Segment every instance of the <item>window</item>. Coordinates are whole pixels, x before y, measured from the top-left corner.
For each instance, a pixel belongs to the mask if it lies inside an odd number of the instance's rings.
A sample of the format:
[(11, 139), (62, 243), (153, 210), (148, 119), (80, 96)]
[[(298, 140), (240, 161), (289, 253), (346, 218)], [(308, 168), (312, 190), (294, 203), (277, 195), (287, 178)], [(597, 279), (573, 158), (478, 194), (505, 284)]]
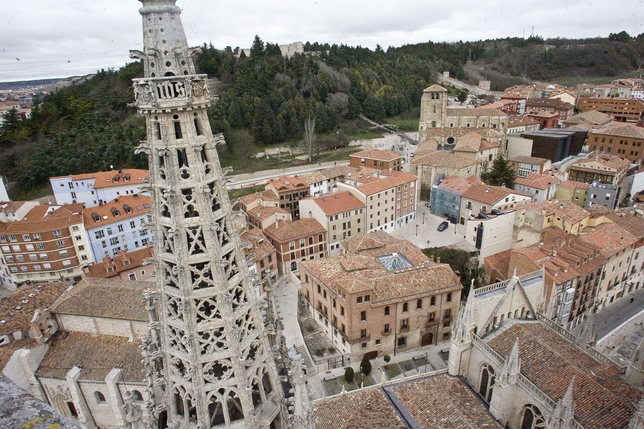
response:
[(53, 236), (57, 238), (62, 237), (62, 231), (60, 230), (56, 230), (53, 232)]
[(416, 308), (418, 309), (422, 309), (422, 299), (418, 299), (417, 302)]
[(403, 303), (402, 312), (407, 312), (408, 310), (408, 303)]
[(23, 241), (31, 241), (31, 237), (30, 234), (23, 234), (22, 237)]
[(446, 302), (447, 300), (447, 302), (451, 302), (452, 298), (452, 294), (451, 292), (447, 294)]
[(96, 391), (94, 394), (95, 398), (97, 403), (105, 403), (106, 401), (105, 397), (100, 391)]
[(363, 302), (363, 298), (364, 297), (360, 296), (358, 298), (357, 296), (356, 302), (359, 304)]
[(405, 330), (409, 329), (409, 319), (402, 319), (401, 322), (401, 330)]
[(35, 254), (30, 254), (29, 256), (31, 261), (38, 261), (38, 256)]
[(119, 232), (123, 232), (124, 230), (124, 228), (122, 224), (119, 224), (117, 227), (117, 228)]
[(369, 302), (370, 300), (370, 295), (365, 295), (364, 298), (364, 302)]
[(130, 273), (128, 276), (128, 279), (131, 280), (136, 280), (136, 275), (134, 273)]
[(95, 232), (95, 237), (96, 239), (100, 239), (104, 237), (105, 235), (103, 230), (100, 230)]
[(386, 334), (390, 332), (390, 326), (389, 324), (385, 324), (383, 330), (384, 333)]
[(7, 236), (1, 235), (0, 236), (0, 241), (1, 243), (5, 243), (7, 242), (6, 237)]
[(533, 429), (540, 428), (545, 426), (545, 421), (543, 416), (540, 411), (536, 406), (530, 404), (525, 406), (524, 411), (521, 429)]
[(399, 337), (397, 341), (397, 347), (405, 347), (406, 345), (406, 337)]
[(367, 336), (367, 331), (366, 329), (362, 329), (360, 332), (360, 338), (366, 338)]
[(9, 235), (8, 237), (10, 242), (17, 242), (17, 239), (15, 235)]
[(119, 238), (117, 237), (113, 237), (111, 238), (110, 239), (110, 245), (115, 245), (119, 244)]
[(430, 299), (430, 306), (434, 306), (435, 304), (435, 296), (432, 296)]
[(444, 318), (447, 319), (451, 317), (451, 311), (450, 309), (446, 309), (444, 313)]
[(435, 312), (431, 312), (433, 313), (429, 313), (428, 317), (428, 321), (431, 322), (435, 320)]
[(340, 306), (340, 315), (343, 316), (344, 316), (344, 307), (342, 306)]
[(360, 320), (362, 321), (366, 321), (366, 311), (361, 311), (360, 316)]
[(385, 306), (384, 309), (384, 314), (385, 316), (389, 316), (390, 314), (390, 308), (389, 306)]

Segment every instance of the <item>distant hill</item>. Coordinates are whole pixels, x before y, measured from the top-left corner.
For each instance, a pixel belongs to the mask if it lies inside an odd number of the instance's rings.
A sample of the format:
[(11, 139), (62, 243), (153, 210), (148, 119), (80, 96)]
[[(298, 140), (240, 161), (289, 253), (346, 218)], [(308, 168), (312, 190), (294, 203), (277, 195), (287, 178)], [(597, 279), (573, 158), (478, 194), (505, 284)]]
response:
[[(397, 115), (416, 115), (423, 89), (433, 83), (438, 72), (449, 71), (452, 76), (475, 84), (483, 77), (492, 80), (492, 90), (501, 90), (512, 85), (534, 81), (573, 82), (579, 79), (607, 80), (633, 75), (644, 59), (644, 34), (634, 37), (622, 32), (603, 38), (578, 40), (530, 38), (511, 38), (473, 42), (439, 43), (428, 42), (384, 50), (306, 42), (303, 52), (284, 58), (277, 44), (266, 43), (256, 36), (248, 55), (204, 44), (197, 65), (199, 72), (210, 76), (219, 98), (209, 111), (212, 131), (225, 133), (227, 145), (218, 147), (222, 163), (242, 162), (262, 146), (285, 142), (297, 142), (303, 138), (305, 118), (315, 117), (315, 132), (329, 139), (345, 139), (356, 132), (356, 119), (360, 113), (377, 120)], [(35, 99), (31, 119), (9, 115), (0, 129), (0, 174), (17, 183), (20, 189), (29, 190), (43, 185), (49, 176), (101, 170), (111, 165), (115, 168), (145, 168), (147, 160), (141, 155), (135, 156), (132, 151), (146, 135), (144, 120), (127, 104), (133, 102), (131, 78), (143, 76), (141, 63), (131, 63), (119, 70), (100, 71), (95, 75), (48, 81), (58, 89)]]

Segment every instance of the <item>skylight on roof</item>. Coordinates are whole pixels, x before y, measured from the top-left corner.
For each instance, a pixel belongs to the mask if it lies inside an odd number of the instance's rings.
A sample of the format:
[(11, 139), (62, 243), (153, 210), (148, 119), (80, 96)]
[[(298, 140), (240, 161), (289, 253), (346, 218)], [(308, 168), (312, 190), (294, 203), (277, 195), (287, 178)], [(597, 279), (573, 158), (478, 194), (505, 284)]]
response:
[(376, 257), (379, 261), (388, 271), (392, 271), (404, 269), (409, 268), (413, 266), (411, 262), (403, 255), (399, 253), (392, 253), (392, 254)]

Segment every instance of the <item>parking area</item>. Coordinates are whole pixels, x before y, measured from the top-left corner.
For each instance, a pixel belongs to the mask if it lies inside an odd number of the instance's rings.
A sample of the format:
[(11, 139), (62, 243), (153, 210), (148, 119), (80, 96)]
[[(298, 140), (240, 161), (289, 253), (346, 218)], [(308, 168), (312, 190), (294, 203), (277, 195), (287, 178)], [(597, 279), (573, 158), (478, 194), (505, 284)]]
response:
[(452, 245), (456, 245), (460, 248), (467, 251), (475, 251), (476, 249), (470, 244), (465, 241), (465, 226), (450, 223), (444, 231), (437, 231), (440, 224), (447, 219), (430, 214), (428, 204), (421, 201), (418, 205), (416, 219), (406, 224), (397, 230), (390, 233), (395, 237), (408, 240), (420, 248), (426, 248), (443, 247)]

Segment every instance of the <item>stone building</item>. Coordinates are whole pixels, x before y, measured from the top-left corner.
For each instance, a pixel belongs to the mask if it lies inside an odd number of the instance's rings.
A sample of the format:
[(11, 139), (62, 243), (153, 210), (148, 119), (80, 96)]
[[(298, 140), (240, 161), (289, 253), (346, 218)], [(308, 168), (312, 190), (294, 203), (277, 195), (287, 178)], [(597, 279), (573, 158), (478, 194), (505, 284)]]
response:
[(588, 158), (576, 160), (570, 165), (569, 172), (569, 180), (587, 183), (591, 183), (595, 181), (616, 185), (620, 185), (628, 173), (629, 161), (618, 156), (595, 152), (590, 154)]
[(308, 183), (297, 177), (283, 176), (276, 179), (270, 179), (265, 187), (266, 191), (272, 191), (279, 199), (279, 207), (289, 212), (294, 220), (299, 219), (299, 200), (308, 197), (310, 194), (310, 187)]
[(577, 108), (580, 114), (592, 110), (611, 115), (618, 121), (623, 122), (638, 122), (644, 114), (644, 101), (635, 99), (618, 98), (580, 97), (577, 102)]
[(462, 287), (457, 276), (448, 265), (433, 262), (411, 243), (393, 238), (384, 231), (377, 231), (369, 234), (348, 239), (344, 243), (343, 254), (315, 261), (301, 262), (300, 285), (301, 293), (306, 300), (314, 318), (332, 343), (341, 353), (356, 358), (365, 355), (374, 357), (444, 342), (450, 339), (451, 325), (460, 297)]
[[(151, 192), (157, 281), (155, 291), (145, 294), (149, 318), (149, 336), (144, 339), (145, 378), (150, 398), (148, 405), (153, 425), (176, 427), (285, 427), (290, 419), (296, 419), (308, 428), (310, 410), (299, 401), (294, 408), (298, 414), (289, 416), (276, 362), (277, 358), (285, 375), (288, 370), (289, 362), (281, 341), (281, 328), (270, 295), (264, 319), (259, 307), (239, 234), (234, 223), (224, 177), (231, 169), (221, 169), (215, 146), (224, 136), (213, 136), (206, 111), (211, 102), (206, 75), (197, 75), (192, 57), (200, 52), (199, 48), (189, 48), (180, 17), (181, 11), (174, 0), (142, 0), (143, 50), (129, 53), (143, 63), (144, 78), (134, 79), (135, 106), (146, 121), (147, 138), (136, 150), (148, 155), (151, 183), (145, 188)], [(298, 192), (309, 193), (307, 184)]]
[(488, 141), (499, 144), (503, 142), (507, 133), (508, 117), (506, 113), (494, 108), (489, 109), (481, 108), (474, 109), (460, 108), (447, 108), (447, 90), (439, 85), (432, 85), (424, 90), (421, 100), (421, 104), (418, 142), (422, 143), (429, 138), (433, 138), (441, 145), (453, 145), (465, 134), (474, 130), (481, 134)]
[(592, 110), (588, 110), (588, 111), (572, 116), (562, 122), (562, 128), (571, 128), (591, 130), (604, 127), (612, 124), (614, 120), (614, 117), (610, 115)]
[(591, 130), (588, 135), (588, 145), (590, 150), (616, 155), (629, 160), (640, 165), (644, 156), (644, 148), (641, 147), (644, 143), (644, 128), (628, 124), (619, 124)]

